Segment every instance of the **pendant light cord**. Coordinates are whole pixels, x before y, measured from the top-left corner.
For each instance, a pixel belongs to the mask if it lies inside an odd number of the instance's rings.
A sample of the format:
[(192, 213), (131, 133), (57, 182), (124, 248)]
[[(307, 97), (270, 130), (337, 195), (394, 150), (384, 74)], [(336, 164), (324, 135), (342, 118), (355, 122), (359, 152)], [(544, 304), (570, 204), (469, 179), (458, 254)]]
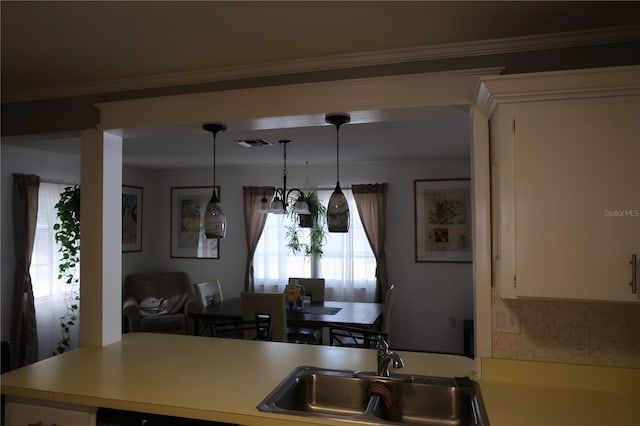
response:
[(336, 125), (336, 130), (337, 134), (336, 138), (337, 142), (336, 157), (337, 179), (338, 184), (340, 179), (339, 176), (339, 132), (340, 124)]
[(337, 182), (339, 185), (339, 155), (340, 151), (339, 144), (340, 126), (350, 122), (350, 115), (345, 113), (338, 114), (327, 114), (325, 117), (325, 121), (335, 126), (336, 128), (336, 168)]
[(283, 144), (283, 161), (284, 165), (283, 174), (283, 205), (286, 209), (286, 206), (288, 202), (289, 201), (284, 199), (287, 197), (286, 192), (287, 170), (286, 165), (286, 147), (289, 141), (288, 140), (284, 140), (280, 142)]
[(216, 134), (214, 131), (213, 136), (213, 192), (215, 195), (216, 189)]
[(203, 125), (204, 130), (212, 133), (213, 139), (213, 181), (212, 202), (217, 203), (218, 201), (216, 190), (216, 136), (219, 131), (224, 131), (228, 128), (223, 124), (212, 123), (208, 123)]

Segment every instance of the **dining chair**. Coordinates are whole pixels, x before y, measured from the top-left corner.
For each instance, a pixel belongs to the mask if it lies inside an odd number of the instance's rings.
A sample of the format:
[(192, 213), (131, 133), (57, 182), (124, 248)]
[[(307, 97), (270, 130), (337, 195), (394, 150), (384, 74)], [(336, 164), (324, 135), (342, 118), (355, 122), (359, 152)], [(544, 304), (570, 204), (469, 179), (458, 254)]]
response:
[[(243, 315), (243, 320), (250, 321), (262, 318), (269, 317), (271, 324), (271, 337), (273, 341), (288, 342), (287, 335), (285, 297), (283, 293), (263, 293), (242, 291), (241, 295)], [(255, 331), (249, 330), (244, 331), (245, 338), (252, 339), (256, 337)]]
[(311, 302), (314, 303), (324, 302), (325, 298), (325, 278), (296, 278), (292, 277), (287, 281), (291, 284), (296, 282), (304, 287), (305, 291), (305, 298), (308, 294), (311, 298)]
[[(288, 327), (287, 332), (289, 342), (311, 344), (322, 344), (323, 331), (323, 327)], [(325, 278), (296, 278), (292, 277), (288, 280), (290, 285), (291, 284), (296, 282), (304, 287), (305, 293), (305, 298), (308, 294), (311, 299), (311, 303), (315, 303), (324, 302), (325, 290)]]
[(209, 305), (214, 303), (218, 303), (223, 301), (223, 297), (220, 283), (218, 279), (211, 280), (193, 284), (195, 296), (203, 308)]
[[(197, 303), (200, 305), (201, 309), (213, 303), (218, 303), (223, 301), (223, 297), (220, 283), (218, 279), (214, 279), (212, 280), (206, 281), (193, 284), (194, 291)], [(203, 322), (200, 327), (199, 335), (205, 335), (206, 329), (209, 328), (209, 335), (214, 336), (214, 324), (210, 322), (207, 323)]]
[(391, 321), (393, 312), (395, 308), (395, 297), (394, 284), (390, 284), (385, 294), (385, 299), (382, 317), (379, 328), (380, 331), (389, 335), (391, 328)]
[(360, 347), (365, 348), (375, 348), (378, 340), (379, 335), (386, 340), (388, 339), (388, 334), (380, 331), (340, 325), (329, 325), (330, 346)]
[(267, 315), (256, 315), (254, 320), (223, 319), (214, 321), (211, 325), (212, 337), (229, 338), (244, 339), (247, 334), (254, 335), (253, 340), (264, 340), (268, 341), (272, 340), (271, 325), (271, 317)]
[(335, 346), (364, 347), (362, 348), (375, 348), (379, 335), (388, 341), (390, 333), (391, 320), (395, 304), (395, 286), (391, 283), (385, 294), (385, 299), (383, 313), (380, 320), (376, 322), (373, 329), (367, 329), (337, 325), (329, 325), (329, 335), (330, 345)]

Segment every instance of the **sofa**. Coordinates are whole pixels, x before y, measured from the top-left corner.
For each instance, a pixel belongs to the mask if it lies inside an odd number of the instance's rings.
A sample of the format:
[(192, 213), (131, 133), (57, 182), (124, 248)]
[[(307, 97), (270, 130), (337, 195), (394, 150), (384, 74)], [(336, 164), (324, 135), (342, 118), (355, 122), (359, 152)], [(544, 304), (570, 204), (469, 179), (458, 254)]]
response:
[(157, 273), (148, 273), (132, 274), (125, 277), (123, 292), (123, 332), (154, 332), (180, 334), (189, 334), (192, 327), (191, 321), (188, 317), (188, 313), (198, 309), (189, 276), (183, 272), (161, 272)]

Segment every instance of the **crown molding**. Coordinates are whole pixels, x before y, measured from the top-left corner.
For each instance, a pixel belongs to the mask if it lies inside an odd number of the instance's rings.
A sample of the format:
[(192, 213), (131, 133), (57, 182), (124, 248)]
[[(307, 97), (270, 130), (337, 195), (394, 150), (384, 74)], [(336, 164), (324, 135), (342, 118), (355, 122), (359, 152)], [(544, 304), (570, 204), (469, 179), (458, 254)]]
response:
[(209, 83), (231, 80), (353, 68), (490, 55), (559, 48), (565, 48), (640, 40), (640, 25), (632, 25), (606, 28), (477, 41), (408, 48), (375, 51), (247, 65), (215, 68), (131, 78), (110, 80), (44, 87), (15, 92), (4, 98), (4, 102), (17, 102), (46, 99), (89, 95)]
[(509, 75), (480, 77), (474, 100), (474, 105), (487, 116), (491, 116), (496, 105), (506, 103), (529, 102), (574, 99), (586, 99), (598, 97), (619, 96), (640, 96), (640, 65), (616, 67), (545, 72)]

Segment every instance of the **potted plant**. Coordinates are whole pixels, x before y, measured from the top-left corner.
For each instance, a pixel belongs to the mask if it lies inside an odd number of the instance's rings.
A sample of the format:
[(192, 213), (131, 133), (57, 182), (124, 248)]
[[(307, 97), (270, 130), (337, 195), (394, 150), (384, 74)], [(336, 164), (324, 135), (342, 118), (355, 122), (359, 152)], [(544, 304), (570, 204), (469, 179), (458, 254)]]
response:
[[(311, 214), (305, 215), (295, 213), (290, 209), (287, 214), (293, 222), (288, 226), (286, 235), (287, 241), (287, 246), (293, 254), (305, 253), (304, 256), (321, 257), (323, 253), (322, 248), (326, 240), (326, 233), (324, 224), (324, 220), (326, 212), (326, 207), (319, 202), (317, 194), (314, 190), (303, 194), (306, 200)], [(303, 229), (309, 229), (308, 242), (303, 242), (304, 236)]]
[(54, 224), (55, 238), (60, 246), (61, 260), (59, 267), (58, 279), (64, 279), (67, 286), (65, 297), (66, 311), (64, 315), (60, 317), (61, 339), (58, 343), (54, 355), (62, 353), (70, 348), (70, 330), (77, 322), (77, 312), (79, 308), (79, 296), (78, 292), (79, 276), (78, 270), (80, 251), (80, 187), (76, 185), (71, 187), (66, 187), (61, 194), (61, 198), (55, 206), (59, 223)]

